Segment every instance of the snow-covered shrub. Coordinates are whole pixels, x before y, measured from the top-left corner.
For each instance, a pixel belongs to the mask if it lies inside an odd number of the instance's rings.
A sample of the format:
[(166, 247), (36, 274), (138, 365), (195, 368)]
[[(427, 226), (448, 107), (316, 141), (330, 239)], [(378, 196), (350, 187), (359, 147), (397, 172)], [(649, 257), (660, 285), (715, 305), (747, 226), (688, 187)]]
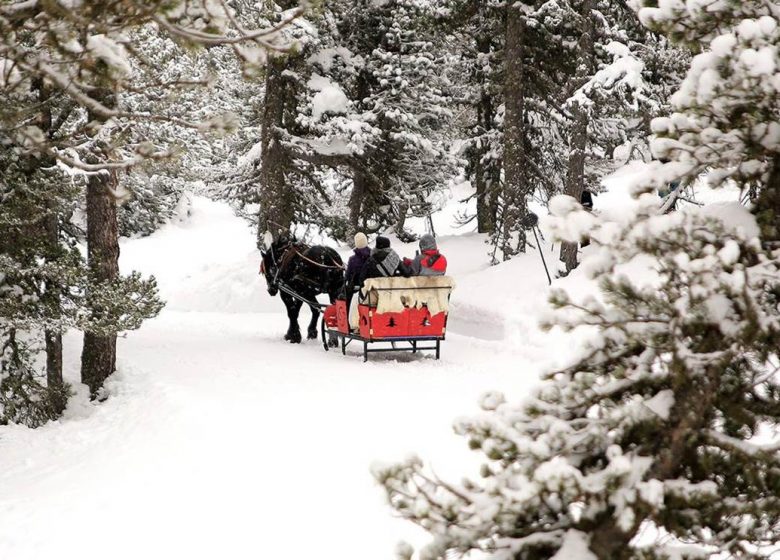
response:
[(618, 559), (707, 558), (724, 551), (741, 558), (762, 558), (761, 549), (780, 540), (780, 444), (761, 442), (764, 432), (780, 426), (780, 386), (775, 375), (780, 358), (780, 252), (770, 253), (761, 248), (755, 223), (745, 208), (735, 206), (726, 222), (702, 212), (657, 215), (656, 203), (649, 195), (638, 217), (622, 226), (612, 223), (599, 226), (577, 214), (576, 205), (556, 204), (563, 215), (550, 221), (554, 229), (570, 238), (589, 232), (597, 254), (583, 264), (586, 274), (599, 281), (600, 295), (576, 302), (563, 292), (554, 292), (548, 326), (596, 328), (597, 333), (570, 367), (546, 375), (541, 385), (522, 403), (508, 403), (498, 394), (482, 399), (483, 415), (458, 422), (455, 430), (485, 457), (480, 479), (448, 484), (429, 473), (417, 458), (375, 472), (387, 491), (392, 507), (433, 534), (433, 542), (419, 553), (422, 560), (444, 559), (448, 553), (489, 552), (493, 559)]

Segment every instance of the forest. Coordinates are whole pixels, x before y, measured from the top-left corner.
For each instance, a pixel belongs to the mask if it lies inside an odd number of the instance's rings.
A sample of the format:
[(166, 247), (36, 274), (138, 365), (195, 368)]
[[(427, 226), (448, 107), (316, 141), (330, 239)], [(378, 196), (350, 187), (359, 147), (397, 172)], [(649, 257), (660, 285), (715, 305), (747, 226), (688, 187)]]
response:
[[(135, 543), (115, 550), (116, 558), (396, 557), (403, 560), (490, 558), (496, 560), (655, 560), (780, 558), (780, 401), (780, 2), (765, 0), (0, 0), (0, 526), (0, 558), (98, 558), (128, 528)], [(337, 256), (326, 269), (346, 264), (360, 233), (411, 254), (425, 236), (436, 239), (455, 281), (441, 363), (422, 357), (386, 357), (368, 365), (279, 334), (290, 319), (268, 279), (270, 243), (289, 239), (332, 247)], [(309, 506), (317, 517), (282, 527), (273, 510), (298, 517)], [(95, 549), (83, 549), (75, 527), (95, 526)], [(452, 447), (438, 425), (456, 418)], [(242, 494), (269, 508), (256, 515)], [(235, 474), (216, 458), (238, 458)], [(244, 525), (259, 514), (262, 530)], [(464, 403), (480, 404), (463, 418)], [(317, 537), (296, 543), (309, 528)]]

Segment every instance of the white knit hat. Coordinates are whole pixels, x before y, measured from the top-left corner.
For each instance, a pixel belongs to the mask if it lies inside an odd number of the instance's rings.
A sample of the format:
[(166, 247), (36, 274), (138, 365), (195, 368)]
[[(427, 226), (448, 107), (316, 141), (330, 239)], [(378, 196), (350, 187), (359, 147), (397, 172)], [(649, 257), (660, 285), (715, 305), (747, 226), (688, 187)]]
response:
[(368, 246), (368, 241), (366, 236), (363, 232), (358, 232), (354, 237), (354, 244), (355, 248), (359, 249), (364, 248)]

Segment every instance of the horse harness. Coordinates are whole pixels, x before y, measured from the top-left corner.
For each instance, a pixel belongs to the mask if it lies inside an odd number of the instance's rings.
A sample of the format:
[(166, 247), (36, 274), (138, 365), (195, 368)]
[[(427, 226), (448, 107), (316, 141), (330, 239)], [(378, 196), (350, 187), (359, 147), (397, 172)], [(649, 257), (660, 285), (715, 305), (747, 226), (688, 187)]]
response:
[[(278, 277), (289, 268), (294, 261), (295, 257), (299, 257), (307, 262), (320, 268), (336, 270), (344, 270), (344, 265), (339, 265), (331, 256), (332, 265), (318, 262), (308, 257), (304, 254), (310, 247), (301, 243), (294, 243), (290, 242), (285, 247), (281, 249), (281, 257), (278, 263), (273, 246), (269, 248), (270, 255), (276, 270), (271, 285), (281, 287), (282, 283)], [(291, 291), (286, 285), (285, 293)], [(264, 273), (264, 263), (260, 271)], [(297, 293), (293, 295), (303, 300)], [(308, 303), (311, 304), (308, 300), (304, 300)]]
[[(321, 268), (343, 270), (345, 270), (345, 265), (336, 263), (331, 256), (332, 265), (328, 265), (324, 263), (321, 263), (309, 258), (298, 250), (293, 247), (297, 256), (310, 263)], [(309, 249), (304, 245), (300, 245), (307, 248), (303, 250)]]

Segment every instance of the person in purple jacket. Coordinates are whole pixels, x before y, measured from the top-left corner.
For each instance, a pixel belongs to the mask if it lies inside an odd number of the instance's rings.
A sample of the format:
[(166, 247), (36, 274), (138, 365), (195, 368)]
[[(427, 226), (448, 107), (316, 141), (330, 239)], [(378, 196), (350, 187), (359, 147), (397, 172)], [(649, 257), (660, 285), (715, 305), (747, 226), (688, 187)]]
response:
[(345, 276), (345, 295), (348, 317), (351, 316), (349, 312), (350, 304), (354, 294), (360, 287), (360, 275), (363, 268), (371, 253), (366, 235), (359, 231), (354, 237), (354, 254), (349, 258)]

